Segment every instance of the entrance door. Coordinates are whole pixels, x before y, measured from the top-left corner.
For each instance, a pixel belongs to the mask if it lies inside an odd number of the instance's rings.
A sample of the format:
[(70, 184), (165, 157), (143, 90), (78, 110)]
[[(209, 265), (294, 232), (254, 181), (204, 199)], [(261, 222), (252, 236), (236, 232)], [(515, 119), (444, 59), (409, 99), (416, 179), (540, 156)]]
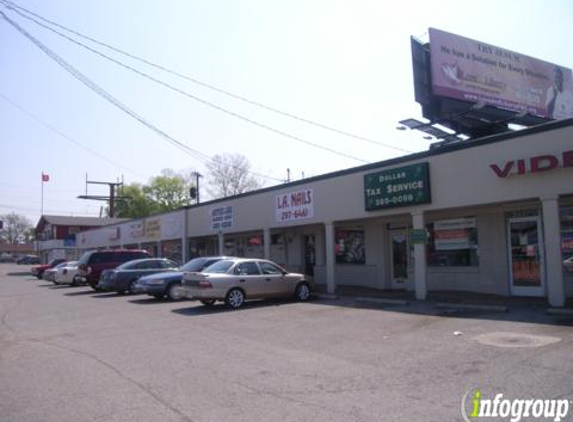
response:
[(392, 230), (390, 233), (391, 267), (392, 283), (392, 287), (396, 289), (405, 289), (408, 276), (408, 251), (407, 230), (402, 229), (400, 230)]
[(527, 296), (544, 296), (544, 282), (543, 243), (539, 217), (534, 215), (533, 217), (512, 218), (508, 220), (508, 233), (510, 279), (511, 293), (514, 295)]
[(305, 270), (305, 274), (310, 276), (314, 276), (314, 267), (316, 263), (316, 239), (315, 235), (304, 235), (304, 252)]

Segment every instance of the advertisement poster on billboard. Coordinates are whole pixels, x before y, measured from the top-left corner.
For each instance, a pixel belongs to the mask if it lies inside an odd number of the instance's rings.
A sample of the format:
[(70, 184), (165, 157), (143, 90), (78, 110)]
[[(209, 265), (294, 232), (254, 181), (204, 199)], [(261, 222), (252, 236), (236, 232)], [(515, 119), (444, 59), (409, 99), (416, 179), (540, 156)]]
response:
[(275, 211), (276, 217), (276, 221), (280, 223), (300, 220), (314, 217), (314, 198), (312, 189), (305, 189), (276, 196)]
[(432, 81), (432, 89), (435, 95), (457, 99), (475, 103), (480, 103), (518, 112), (526, 112), (533, 115), (557, 119), (573, 118), (573, 78), (571, 69), (563, 67), (491, 45), (435, 29), (429, 28)]

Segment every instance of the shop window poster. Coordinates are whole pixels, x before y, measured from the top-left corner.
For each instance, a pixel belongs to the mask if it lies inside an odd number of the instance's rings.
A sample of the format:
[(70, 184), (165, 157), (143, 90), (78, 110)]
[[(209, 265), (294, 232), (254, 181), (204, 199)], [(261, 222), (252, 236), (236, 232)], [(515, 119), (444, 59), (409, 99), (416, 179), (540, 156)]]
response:
[(343, 264), (365, 264), (364, 232), (363, 230), (337, 230), (335, 236), (335, 245), (334, 249), (335, 251), (336, 263)]

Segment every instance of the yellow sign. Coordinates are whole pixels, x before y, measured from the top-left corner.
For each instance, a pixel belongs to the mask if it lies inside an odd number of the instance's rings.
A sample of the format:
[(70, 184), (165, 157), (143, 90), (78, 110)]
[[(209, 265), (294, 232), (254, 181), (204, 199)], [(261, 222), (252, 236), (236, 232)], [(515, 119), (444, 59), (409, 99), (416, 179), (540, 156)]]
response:
[(160, 237), (161, 233), (161, 224), (160, 219), (151, 219), (145, 221), (145, 236), (146, 238), (157, 239)]

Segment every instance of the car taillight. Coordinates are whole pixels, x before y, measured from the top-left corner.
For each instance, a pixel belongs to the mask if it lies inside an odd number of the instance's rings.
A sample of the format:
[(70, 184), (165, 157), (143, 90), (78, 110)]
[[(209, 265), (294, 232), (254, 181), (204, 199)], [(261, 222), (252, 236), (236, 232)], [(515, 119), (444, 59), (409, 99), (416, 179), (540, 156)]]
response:
[(213, 287), (211, 283), (211, 282), (204, 280), (198, 282), (198, 287), (203, 288), (211, 288)]

